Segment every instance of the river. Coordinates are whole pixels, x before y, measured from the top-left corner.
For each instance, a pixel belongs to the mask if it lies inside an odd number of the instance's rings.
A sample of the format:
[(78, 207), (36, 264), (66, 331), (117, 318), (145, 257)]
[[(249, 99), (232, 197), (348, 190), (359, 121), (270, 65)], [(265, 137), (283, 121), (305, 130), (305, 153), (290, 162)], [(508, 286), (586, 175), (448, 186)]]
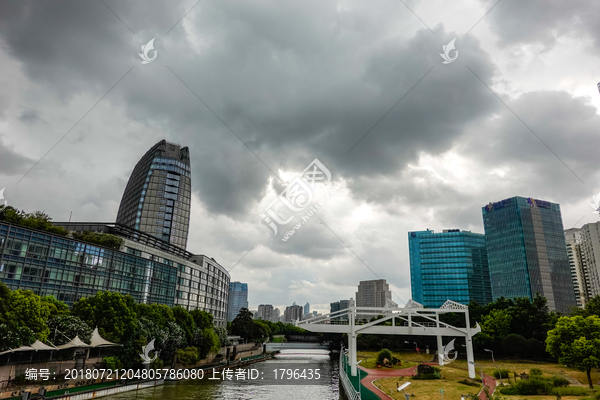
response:
[(292, 365), (300, 370), (318, 368), (320, 377), (318, 385), (273, 385), (257, 384), (251, 381), (235, 382), (224, 382), (220, 380), (204, 380), (168, 382), (161, 386), (104, 397), (107, 400), (213, 400), (217, 399), (238, 400), (339, 400), (338, 373), (338, 358), (331, 359), (327, 351), (319, 350), (283, 350), (273, 359), (249, 365), (245, 368), (251, 368), (258, 371), (259, 376), (273, 376), (273, 370), (283, 367), (288, 368)]

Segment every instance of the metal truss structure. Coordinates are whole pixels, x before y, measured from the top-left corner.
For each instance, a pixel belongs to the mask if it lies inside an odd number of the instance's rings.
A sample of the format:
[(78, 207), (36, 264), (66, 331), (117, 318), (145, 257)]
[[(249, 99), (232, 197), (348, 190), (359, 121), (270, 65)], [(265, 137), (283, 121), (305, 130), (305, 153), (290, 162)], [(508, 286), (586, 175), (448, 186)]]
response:
[[(437, 350), (439, 365), (444, 365), (444, 360), (448, 358), (448, 354), (444, 354), (443, 337), (464, 337), (467, 355), (469, 378), (476, 378), (472, 341), (472, 337), (482, 331), (478, 323), (473, 329), (470, 325), (468, 307), (464, 305), (448, 299), (440, 308), (427, 308), (411, 299), (402, 308), (391, 302), (387, 303), (385, 308), (369, 307), (356, 307), (355, 302), (351, 299), (349, 308), (304, 320), (295, 322), (295, 325), (312, 332), (327, 333), (344, 333), (348, 335), (349, 355), (352, 376), (357, 376), (356, 341), (358, 334), (409, 335), (437, 336)], [(451, 313), (463, 314), (465, 319), (464, 327), (457, 327), (440, 321), (440, 314)], [(366, 320), (378, 316), (384, 316), (370, 322)]]

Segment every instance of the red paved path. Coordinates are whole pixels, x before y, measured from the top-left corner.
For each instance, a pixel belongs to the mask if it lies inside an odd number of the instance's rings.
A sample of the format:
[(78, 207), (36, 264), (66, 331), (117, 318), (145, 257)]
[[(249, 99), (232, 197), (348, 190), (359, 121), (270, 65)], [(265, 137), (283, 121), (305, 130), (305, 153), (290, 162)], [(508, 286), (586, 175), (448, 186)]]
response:
[[(414, 376), (416, 373), (417, 366), (404, 369), (388, 370), (390, 369), (367, 369), (359, 366), (360, 370), (367, 372), (369, 375), (361, 379), (362, 385), (370, 390), (383, 400), (392, 400), (394, 399), (374, 385), (373, 382), (378, 379), (384, 378), (406, 376)], [(496, 380), (492, 377), (484, 374), (484, 382), (486, 387), (488, 387), (490, 395), (493, 393), (496, 386)], [(480, 400), (485, 400), (486, 398), (483, 389), (478, 396)], [(431, 363), (425, 363), (429, 365), (438, 365)]]

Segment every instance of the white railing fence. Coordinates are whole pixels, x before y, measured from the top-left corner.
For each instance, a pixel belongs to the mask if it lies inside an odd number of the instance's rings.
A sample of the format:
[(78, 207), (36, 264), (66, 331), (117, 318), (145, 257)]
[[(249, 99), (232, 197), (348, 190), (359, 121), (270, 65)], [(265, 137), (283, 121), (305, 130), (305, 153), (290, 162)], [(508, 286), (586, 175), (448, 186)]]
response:
[(347, 362), (343, 344), (340, 351), (339, 373), (340, 390), (344, 390), (347, 398), (350, 400), (360, 400), (361, 396), (358, 391), (356, 391), (354, 387), (350, 381), (346, 373), (346, 364)]

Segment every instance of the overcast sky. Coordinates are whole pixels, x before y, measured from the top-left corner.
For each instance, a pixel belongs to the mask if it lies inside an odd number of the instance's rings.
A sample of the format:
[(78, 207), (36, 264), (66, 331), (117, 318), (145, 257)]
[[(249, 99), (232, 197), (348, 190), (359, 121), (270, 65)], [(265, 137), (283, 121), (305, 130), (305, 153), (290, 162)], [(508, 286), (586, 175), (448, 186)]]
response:
[[(190, 148), (192, 171), (192, 212), (188, 250), (215, 258), (237, 280), (248, 283), (250, 309), (264, 303), (279, 307), (310, 302), (313, 310), (328, 311), (330, 302), (355, 296), (359, 280), (386, 278), (399, 305), (411, 298), (407, 231), (455, 228), (483, 233), (481, 206), (516, 195), (560, 203), (565, 229), (598, 220), (589, 204), (600, 189), (600, 95), (596, 86), (600, 79), (600, 4), (595, 0), (568, 2), (557, 0), (485, 0), (277, 1), (150, 1), (146, 0), (42, 1), (0, 1), (0, 185), (9, 204), (27, 211), (44, 210), (56, 220), (91, 221), (114, 221), (125, 185), (136, 162), (151, 146), (163, 138)], [(324, 204), (287, 242), (282, 240), (281, 230), (289, 230), (309, 209), (295, 213), (280, 207), (278, 217), (294, 216), (294, 222), (279, 228), (278, 236), (259, 215), (299, 173), (317, 158), (331, 173), (330, 187), (340, 188), (325, 200), (326, 187), (312, 194)], [(143, 65), (138, 53), (154, 37), (155, 60)], [(445, 65), (439, 53), (454, 38), (456, 51), (447, 54), (454, 61)]]

